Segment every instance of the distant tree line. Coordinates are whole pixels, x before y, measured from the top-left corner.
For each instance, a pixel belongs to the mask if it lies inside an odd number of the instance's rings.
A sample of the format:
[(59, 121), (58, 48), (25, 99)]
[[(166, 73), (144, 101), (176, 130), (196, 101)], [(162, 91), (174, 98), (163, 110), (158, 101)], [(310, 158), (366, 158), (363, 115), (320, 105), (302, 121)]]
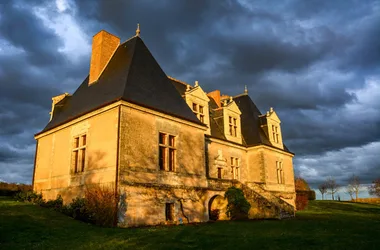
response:
[(32, 190), (32, 186), (30, 185), (24, 184), (12, 183), (0, 182), (0, 196), (13, 196), (17, 193), (21, 191), (23, 192)]
[[(319, 192), (320, 192), (322, 196), (322, 200), (324, 200), (326, 194), (331, 194), (332, 201), (336, 198), (335, 195), (339, 190), (341, 187), (336, 181), (334, 177), (328, 177), (325, 181), (318, 186)], [(359, 197), (360, 188), (362, 187), (361, 181), (360, 181), (359, 177), (354, 174), (349, 178), (346, 188), (345, 186), (345, 192), (350, 196), (351, 200), (353, 200), (357, 201)], [(368, 187), (368, 191), (370, 195), (372, 195), (380, 197), (380, 178), (379, 178), (375, 180), (374, 180), (370, 186)]]

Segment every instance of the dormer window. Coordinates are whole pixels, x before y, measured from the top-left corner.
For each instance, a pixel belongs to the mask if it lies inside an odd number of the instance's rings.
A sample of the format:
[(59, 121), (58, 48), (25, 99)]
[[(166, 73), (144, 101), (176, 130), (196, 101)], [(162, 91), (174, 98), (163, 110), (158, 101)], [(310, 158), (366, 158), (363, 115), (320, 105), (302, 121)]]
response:
[(272, 125), (272, 129), (273, 137), (274, 142), (279, 143), (279, 139), (278, 126)]
[(205, 117), (204, 110), (204, 106), (196, 104), (197, 103), (193, 103), (192, 106), (192, 108), (194, 113), (197, 117), (202, 123), (205, 123), (205, 119), (203, 118)]
[(229, 117), (229, 134), (232, 136), (237, 137), (237, 119), (230, 116)]

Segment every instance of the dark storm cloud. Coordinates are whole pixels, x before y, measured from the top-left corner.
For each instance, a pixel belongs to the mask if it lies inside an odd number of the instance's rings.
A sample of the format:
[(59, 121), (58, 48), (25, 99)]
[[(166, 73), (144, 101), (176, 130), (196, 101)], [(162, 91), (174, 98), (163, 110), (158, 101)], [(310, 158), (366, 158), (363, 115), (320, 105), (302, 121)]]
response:
[[(207, 91), (218, 89), (227, 94), (241, 94), (246, 84), (250, 94), (263, 113), (272, 105), (282, 120), (284, 139), (290, 149), (296, 153), (295, 164), (296, 171), (302, 171), (313, 182), (317, 182), (329, 175), (338, 176), (341, 182), (348, 176), (338, 174), (343, 171), (349, 173), (354, 172), (359, 164), (365, 165), (360, 173), (366, 181), (370, 179), (370, 172), (380, 174), (373, 153), (380, 147), (377, 143), (380, 139), (380, 114), (369, 110), (380, 106), (375, 94), (376, 88), (368, 85), (368, 78), (380, 79), (380, 4), (376, 1), (256, 1), (168, 1), (78, 0), (69, 2), (73, 9), (64, 10), (81, 24), (81, 28), (89, 38), (100, 30), (105, 29), (125, 40), (134, 35), (135, 25), (140, 22), (142, 38), (154, 56), (167, 74), (191, 83), (198, 79), (203, 89)], [(0, 141), (8, 141), (7, 145), (0, 143), (0, 168), (14, 161), (16, 171), (5, 170), (9, 180), (23, 180), (27, 178), (22, 169), (32, 170), (31, 166), (16, 160), (30, 158), (30, 155), (23, 156), (24, 151), (33, 152), (34, 141), (32, 135), (46, 126), (52, 96), (65, 92), (72, 92), (88, 74), (89, 54), (73, 64), (61, 51), (64, 41), (32, 13), (33, 7), (50, 6), (52, 2), (32, 1), (11, 1), (0, 6), (0, 38), (21, 51), (17, 55), (0, 53)], [(58, 10), (50, 9), (48, 18), (54, 18)], [(355, 150), (359, 151), (356, 161), (349, 157)], [(323, 168), (314, 160), (319, 158), (323, 159)], [(350, 160), (338, 162), (343, 157)]]
[(0, 52), (0, 167), (1, 179), (8, 181), (14, 181), (31, 182), (35, 142), (33, 135), (41, 130), (47, 123), (49, 119), (49, 111), (51, 107), (51, 97), (73, 88), (66, 83), (84, 78), (89, 64), (84, 63), (75, 68), (58, 49), (63, 46), (63, 42), (52, 29), (46, 27), (41, 19), (37, 17), (33, 11), (37, 8), (51, 4), (51, 1), (5, 1), (0, 4), (0, 40), (2, 44)]
[(61, 42), (52, 31), (43, 26), (41, 20), (38, 20), (36, 16), (31, 13), (30, 9), (34, 5), (25, 4), (25, 2), (9, 1), (5, 1), (5, 3), (0, 5), (1, 22), (0, 23), (0, 33), (2, 38), (10, 42), (12, 45), (25, 51), (27, 55), (27, 60), (32, 64), (40, 66), (55, 63), (62, 63), (63, 58), (56, 50), (61, 44)]

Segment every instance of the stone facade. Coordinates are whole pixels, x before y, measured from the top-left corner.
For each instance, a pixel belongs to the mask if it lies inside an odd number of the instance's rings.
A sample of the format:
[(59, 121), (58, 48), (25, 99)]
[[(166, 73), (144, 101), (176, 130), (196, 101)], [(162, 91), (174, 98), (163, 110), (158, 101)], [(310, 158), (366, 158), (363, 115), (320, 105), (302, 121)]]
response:
[[(84, 188), (93, 184), (110, 186), (120, 194), (118, 225), (122, 227), (175, 223), (204, 222), (209, 220), (211, 211), (216, 209), (220, 211), (219, 219), (226, 219), (226, 202), (223, 197), (226, 190), (232, 186), (242, 188), (252, 207), (249, 213), (249, 218), (280, 218), (294, 215), (295, 194), (292, 155), (283, 145), (279, 118), (273, 109), (265, 115), (257, 116), (257, 137), (261, 136), (262, 143), (248, 144), (247, 126), (244, 121), (248, 119), (239, 107), (244, 108), (239, 101), (241, 97), (220, 96), (220, 91), (205, 93), (197, 81), (193, 87), (170, 77), (186, 105), (194, 112), (199, 122), (190, 121), (172, 114), (120, 99), (87, 112), (43, 131), (35, 136), (37, 143), (33, 182), (33, 190), (42, 193), (45, 199), (54, 199), (59, 193), (66, 203), (78, 196), (83, 196)], [(99, 39), (95, 39), (95, 47), (109, 48), (106, 57), (110, 57), (118, 41), (106, 33), (100, 33)], [(70, 95), (66, 94), (53, 99), (51, 118), (52, 122), (60, 111), (58, 106), (64, 106)], [(97, 60), (91, 60), (91, 69), (99, 75), (107, 65), (95, 65)], [(112, 45), (104, 45), (100, 40), (111, 40)], [(243, 97), (245, 101), (252, 102), (246, 92)], [(95, 81), (88, 84), (94, 85), (99, 84)]]

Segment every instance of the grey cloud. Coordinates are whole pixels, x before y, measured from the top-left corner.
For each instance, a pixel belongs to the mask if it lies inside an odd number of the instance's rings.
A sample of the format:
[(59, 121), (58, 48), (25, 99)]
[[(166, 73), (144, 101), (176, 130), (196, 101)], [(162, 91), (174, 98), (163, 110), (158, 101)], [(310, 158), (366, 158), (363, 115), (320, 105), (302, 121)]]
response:
[[(379, 19), (376, 15), (376, 1), (302, 1), (291, 0), (274, 2), (262, 1), (143, 1), (101, 0), (93, 1), (69, 1), (75, 8), (65, 12), (75, 18), (89, 37), (103, 28), (125, 40), (134, 35), (137, 21), (141, 24), (142, 38), (166, 73), (190, 83), (198, 79), (203, 89), (209, 91), (220, 89), (223, 93), (235, 95), (243, 92), (244, 85), (248, 85), (250, 95), (263, 112), (273, 105), (282, 120), (285, 141), (292, 151), (296, 152), (295, 169), (304, 171), (299, 164), (319, 170), (319, 177), (309, 176), (311, 182), (321, 181), (328, 175), (340, 176), (340, 172), (354, 169), (348, 160), (340, 164), (336, 155), (330, 159), (326, 158), (323, 167), (304, 159), (318, 159), (330, 152), (338, 152), (350, 146), (358, 148), (380, 140), (380, 116), (357, 115), (355, 110), (348, 110), (347, 106), (358, 102), (358, 97), (350, 89), (359, 90), (363, 88), (368, 77), (380, 78), (379, 63)], [(31, 13), (31, 6), (49, 6), (49, 2), (19, 0), (0, 5), (0, 35), (10, 44), (25, 51), (17, 55), (0, 55), (0, 142), (0, 156), (1, 179), (28, 181), (31, 177), (33, 153), (30, 148), (34, 143), (33, 134), (46, 125), (52, 96), (65, 92), (73, 92), (88, 73), (89, 55), (74, 64), (58, 51), (64, 42)], [(358, 172), (364, 180), (369, 180), (371, 172), (376, 173), (376, 165), (366, 151), (360, 151), (358, 157), (365, 166)], [(371, 103), (364, 103), (362, 109), (379, 106), (380, 102), (375, 100)], [(54, 15), (56, 10), (50, 9), (50, 15)], [(347, 177), (338, 177), (342, 182)], [(14, 148), (4, 147), (6, 143)], [(340, 77), (345, 74), (353, 76)]]

